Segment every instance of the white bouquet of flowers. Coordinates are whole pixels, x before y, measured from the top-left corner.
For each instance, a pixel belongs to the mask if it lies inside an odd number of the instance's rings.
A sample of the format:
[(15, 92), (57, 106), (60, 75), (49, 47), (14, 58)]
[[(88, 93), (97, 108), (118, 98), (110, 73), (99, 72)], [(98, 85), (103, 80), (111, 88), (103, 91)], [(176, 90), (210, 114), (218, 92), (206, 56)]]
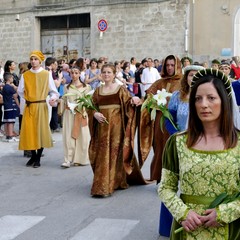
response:
[[(76, 111), (80, 112), (80, 108), (81, 110), (84, 106), (84, 108), (89, 110), (93, 110), (97, 112), (99, 112), (99, 110), (94, 104), (92, 98), (92, 96), (94, 92), (94, 90), (92, 90), (86, 93), (83, 93), (83, 95), (82, 97), (78, 97), (75, 99), (76, 103), (71, 103), (67, 102), (69, 108), (71, 112), (71, 113), (75, 114), (76, 112), (74, 111)], [(73, 96), (76, 94), (71, 93), (67, 93), (63, 96)], [(108, 121), (106, 120), (105, 121), (108, 125)], [(72, 86), (70, 86), (74, 88), (76, 87)]]
[(146, 108), (148, 109), (148, 110), (151, 114), (151, 120), (155, 120), (157, 111), (161, 111), (162, 112), (162, 116), (160, 120), (160, 127), (163, 132), (163, 126), (165, 118), (166, 118), (171, 122), (173, 126), (177, 129), (177, 128), (173, 121), (173, 118), (166, 105), (167, 103), (167, 97), (171, 97), (173, 95), (164, 89), (157, 91), (157, 94), (153, 95), (154, 94), (149, 94), (147, 98), (142, 105), (141, 110), (141, 111)]

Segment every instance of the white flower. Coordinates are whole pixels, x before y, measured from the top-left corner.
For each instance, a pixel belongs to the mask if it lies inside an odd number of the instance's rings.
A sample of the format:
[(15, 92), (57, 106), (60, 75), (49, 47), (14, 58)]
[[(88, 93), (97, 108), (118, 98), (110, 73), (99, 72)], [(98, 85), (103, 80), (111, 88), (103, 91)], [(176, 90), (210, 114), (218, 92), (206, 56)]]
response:
[(160, 90), (157, 91), (157, 94), (153, 95), (153, 98), (158, 102), (156, 103), (160, 106), (161, 105), (165, 106), (167, 103), (167, 99), (165, 98), (172, 96), (172, 94), (168, 92), (163, 88), (160, 92)]
[(70, 110), (72, 114), (76, 114), (75, 109), (78, 105), (79, 104), (73, 103), (69, 103), (71, 102), (67, 101), (67, 106), (68, 104), (69, 110)]

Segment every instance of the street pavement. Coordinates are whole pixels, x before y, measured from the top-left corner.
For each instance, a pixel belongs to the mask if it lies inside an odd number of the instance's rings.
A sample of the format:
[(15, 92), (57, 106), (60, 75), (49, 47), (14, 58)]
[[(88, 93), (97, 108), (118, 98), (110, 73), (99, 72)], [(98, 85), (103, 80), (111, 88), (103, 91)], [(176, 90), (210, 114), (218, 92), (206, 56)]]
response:
[[(37, 169), (25, 166), (28, 158), (23, 157), (23, 151), (18, 151), (18, 142), (10, 143), (0, 141), (0, 235), (0, 240), (111, 240), (165, 240), (169, 238), (160, 237), (158, 233), (160, 200), (157, 195), (157, 187), (155, 183), (150, 184), (143, 186), (130, 186), (129, 189), (116, 191), (111, 197), (101, 199), (91, 198), (90, 192), (93, 176), (93, 174), (90, 166), (72, 167), (68, 169), (62, 169), (60, 166), (63, 160), (63, 149), (61, 132), (52, 134), (55, 141), (54, 147), (49, 149), (44, 149), (44, 157), (42, 157), (41, 167)], [(145, 178), (149, 178), (149, 169), (152, 153), (143, 168), (143, 173)]]

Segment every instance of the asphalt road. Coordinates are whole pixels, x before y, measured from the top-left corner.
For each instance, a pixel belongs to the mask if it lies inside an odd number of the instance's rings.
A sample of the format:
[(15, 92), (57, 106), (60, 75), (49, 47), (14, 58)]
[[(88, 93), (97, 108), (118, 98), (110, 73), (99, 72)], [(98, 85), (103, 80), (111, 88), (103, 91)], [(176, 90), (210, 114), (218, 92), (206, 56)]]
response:
[[(95, 199), (90, 196), (90, 190), (92, 182), (93, 174), (90, 166), (78, 167), (72, 167), (68, 169), (62, 169), (60, 166), (63, 160), (63, 148), (61, 138), (61, 133), (54, 133), (53, 136), (56, 142), (53, 148), (49, 149), (45, 149), (40, 168), (24, 167), (28, 159), (23, 157), (23, 152), (18, 150), (18, 143), (12, 143), (0, 142), (0, 240), (101, 240), (162, 240), (167, 238), (159, 237), (158, 231), (160, 202), (156, 191), (157, 187), (154, 183), (143, 186), (130, 186), (129, 189), (116, 191), (111, 197), (102, 199)], [(148, 159), (143, 169), (144, 177), (149, 178), (149, 171), (150, 159)], [(152, 152), (149, 157), (151, 158)]]

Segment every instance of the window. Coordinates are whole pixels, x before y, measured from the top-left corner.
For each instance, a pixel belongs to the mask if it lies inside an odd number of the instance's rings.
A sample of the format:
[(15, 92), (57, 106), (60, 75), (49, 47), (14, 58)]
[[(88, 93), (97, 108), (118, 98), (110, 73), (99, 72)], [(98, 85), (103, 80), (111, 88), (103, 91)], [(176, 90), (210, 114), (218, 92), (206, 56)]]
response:
[(44, 29), (49, 30), (54, 29), (52, 30), (62, 29), (81, 28), (89, 28), (90, 26), (90, 13), (83, 13), (85, 14), (80, 14), (68, 15), (60, 16), (42, 17), (40, 18), (41, 22), (41, 28)]

